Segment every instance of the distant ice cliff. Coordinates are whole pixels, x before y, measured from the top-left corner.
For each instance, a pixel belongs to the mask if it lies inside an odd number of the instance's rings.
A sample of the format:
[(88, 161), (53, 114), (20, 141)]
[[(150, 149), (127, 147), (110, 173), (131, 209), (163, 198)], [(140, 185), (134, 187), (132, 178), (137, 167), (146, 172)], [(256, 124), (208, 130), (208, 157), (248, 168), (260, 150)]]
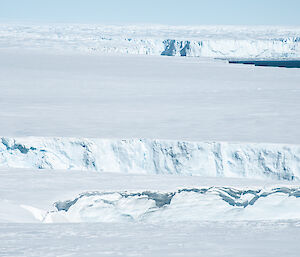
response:
[(201, 57), (224, 58), (257, 58), (261, 59), (268, 58), (276, 59), (287, 58), (295, 58), (300, 57), (300, 37), (294, 38), (261, 40), (244, 40), (222, 39), (215, 40), (193, 41), (170, 40), (164, 40), (164, 51), (160, 54), (171, 56), (182, 56)]
[(154, 55), (210, 57), (216, 58), (300, 58), (300, 28), (268, 27), (209, 26), (163, 26), (157, 25), (133, 26), (111, 26), (89, 25), (30, 25), (0, 24), (0, 48), (29, 49), (38, 49), (70, 51), (78, 51), (98, 53), (139, 54)]

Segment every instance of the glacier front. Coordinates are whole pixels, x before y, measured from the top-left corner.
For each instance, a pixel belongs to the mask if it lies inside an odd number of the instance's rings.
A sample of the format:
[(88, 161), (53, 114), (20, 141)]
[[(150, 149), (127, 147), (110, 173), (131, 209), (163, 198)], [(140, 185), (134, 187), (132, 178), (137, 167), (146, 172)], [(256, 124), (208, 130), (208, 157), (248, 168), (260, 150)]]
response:
[(62, 25), (55, 24), (41, 25), (1, 24), (0, 27), (0, 48), (47, 49), (47, 50), (76, 51), (99, 53), (138, 54), (155, 55), (208, 57), (217, 58), (300, 58), (300, 31), (298, 27), (252, 27), (230, 26), (174, 26), (152, 25), (141, 25), (113, 26), (68, 24)]

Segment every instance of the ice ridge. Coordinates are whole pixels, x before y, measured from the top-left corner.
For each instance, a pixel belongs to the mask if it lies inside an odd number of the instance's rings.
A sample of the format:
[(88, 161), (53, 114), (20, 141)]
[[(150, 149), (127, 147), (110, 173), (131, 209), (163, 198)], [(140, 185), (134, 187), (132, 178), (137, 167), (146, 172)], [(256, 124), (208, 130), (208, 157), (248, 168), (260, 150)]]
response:
[(54, 210), (48, 211), (43, 220), (49, 223), (62, 221), (67, 222), (96, 222), (137, 221), (155, 222), (163, 220), (170, 221), (213, 220), (248, 220), (277, 219), (291, 219), (300, 218), (298, 210), (300, 203), (300, 189), (297, 187), (293, 188), (281, 187), (270, 189), (239, 189), (228, 187), (210, 187), (206, 188), (185, 188), (172, 192), (152, 192), (148, 191), (140, 192), (89, 192), (83, 193), (71, 200), (54, 202)]

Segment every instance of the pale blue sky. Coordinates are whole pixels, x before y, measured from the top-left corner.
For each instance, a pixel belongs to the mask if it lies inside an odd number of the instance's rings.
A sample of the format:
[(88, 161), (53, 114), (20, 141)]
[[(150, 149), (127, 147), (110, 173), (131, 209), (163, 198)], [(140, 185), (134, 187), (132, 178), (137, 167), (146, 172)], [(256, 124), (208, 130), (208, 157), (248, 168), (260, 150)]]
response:
[(105, 23), (121, 24), (124, 23), (148, 23), (184, 25), (211, 24), (248, 25), (300, 25), (300, 0), (205, 0), (149, 0), (147, 1), (139, 0), (36, 0), (0, 0), (0, 21), (52, 22)]

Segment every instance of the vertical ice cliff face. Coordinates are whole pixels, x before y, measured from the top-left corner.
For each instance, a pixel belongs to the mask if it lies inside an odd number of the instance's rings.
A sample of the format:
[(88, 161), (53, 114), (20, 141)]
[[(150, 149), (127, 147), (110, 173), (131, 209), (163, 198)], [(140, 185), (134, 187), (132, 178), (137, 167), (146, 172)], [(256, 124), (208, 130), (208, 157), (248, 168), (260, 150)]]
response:
[(300, 146), (294, 145), (261, 144), (249, 143), (200, 142), (136, 139), (124, 140), (69, 138), (40, 138), (31, 137), (27, 138), (0, 138), (0, 167), (50, 169), (87, 170), (93, 170), (101, 172), (118, 172), (152, 174), (173, 174), (224, 177), (269, 178), (284, 180), (298, 180), (300, 176)]
[(224, 58), (295, 58), (300, 57), (300, 37), (293, 38), (284, 38), (265, 40), (244, 40), (222, 39), (213, 40), (191, 41), (186, 41), (171, 39), (165, 40), (163, 41), (165, 50), (160, 54), (170, 56), (184, 56), (201, 57)]

